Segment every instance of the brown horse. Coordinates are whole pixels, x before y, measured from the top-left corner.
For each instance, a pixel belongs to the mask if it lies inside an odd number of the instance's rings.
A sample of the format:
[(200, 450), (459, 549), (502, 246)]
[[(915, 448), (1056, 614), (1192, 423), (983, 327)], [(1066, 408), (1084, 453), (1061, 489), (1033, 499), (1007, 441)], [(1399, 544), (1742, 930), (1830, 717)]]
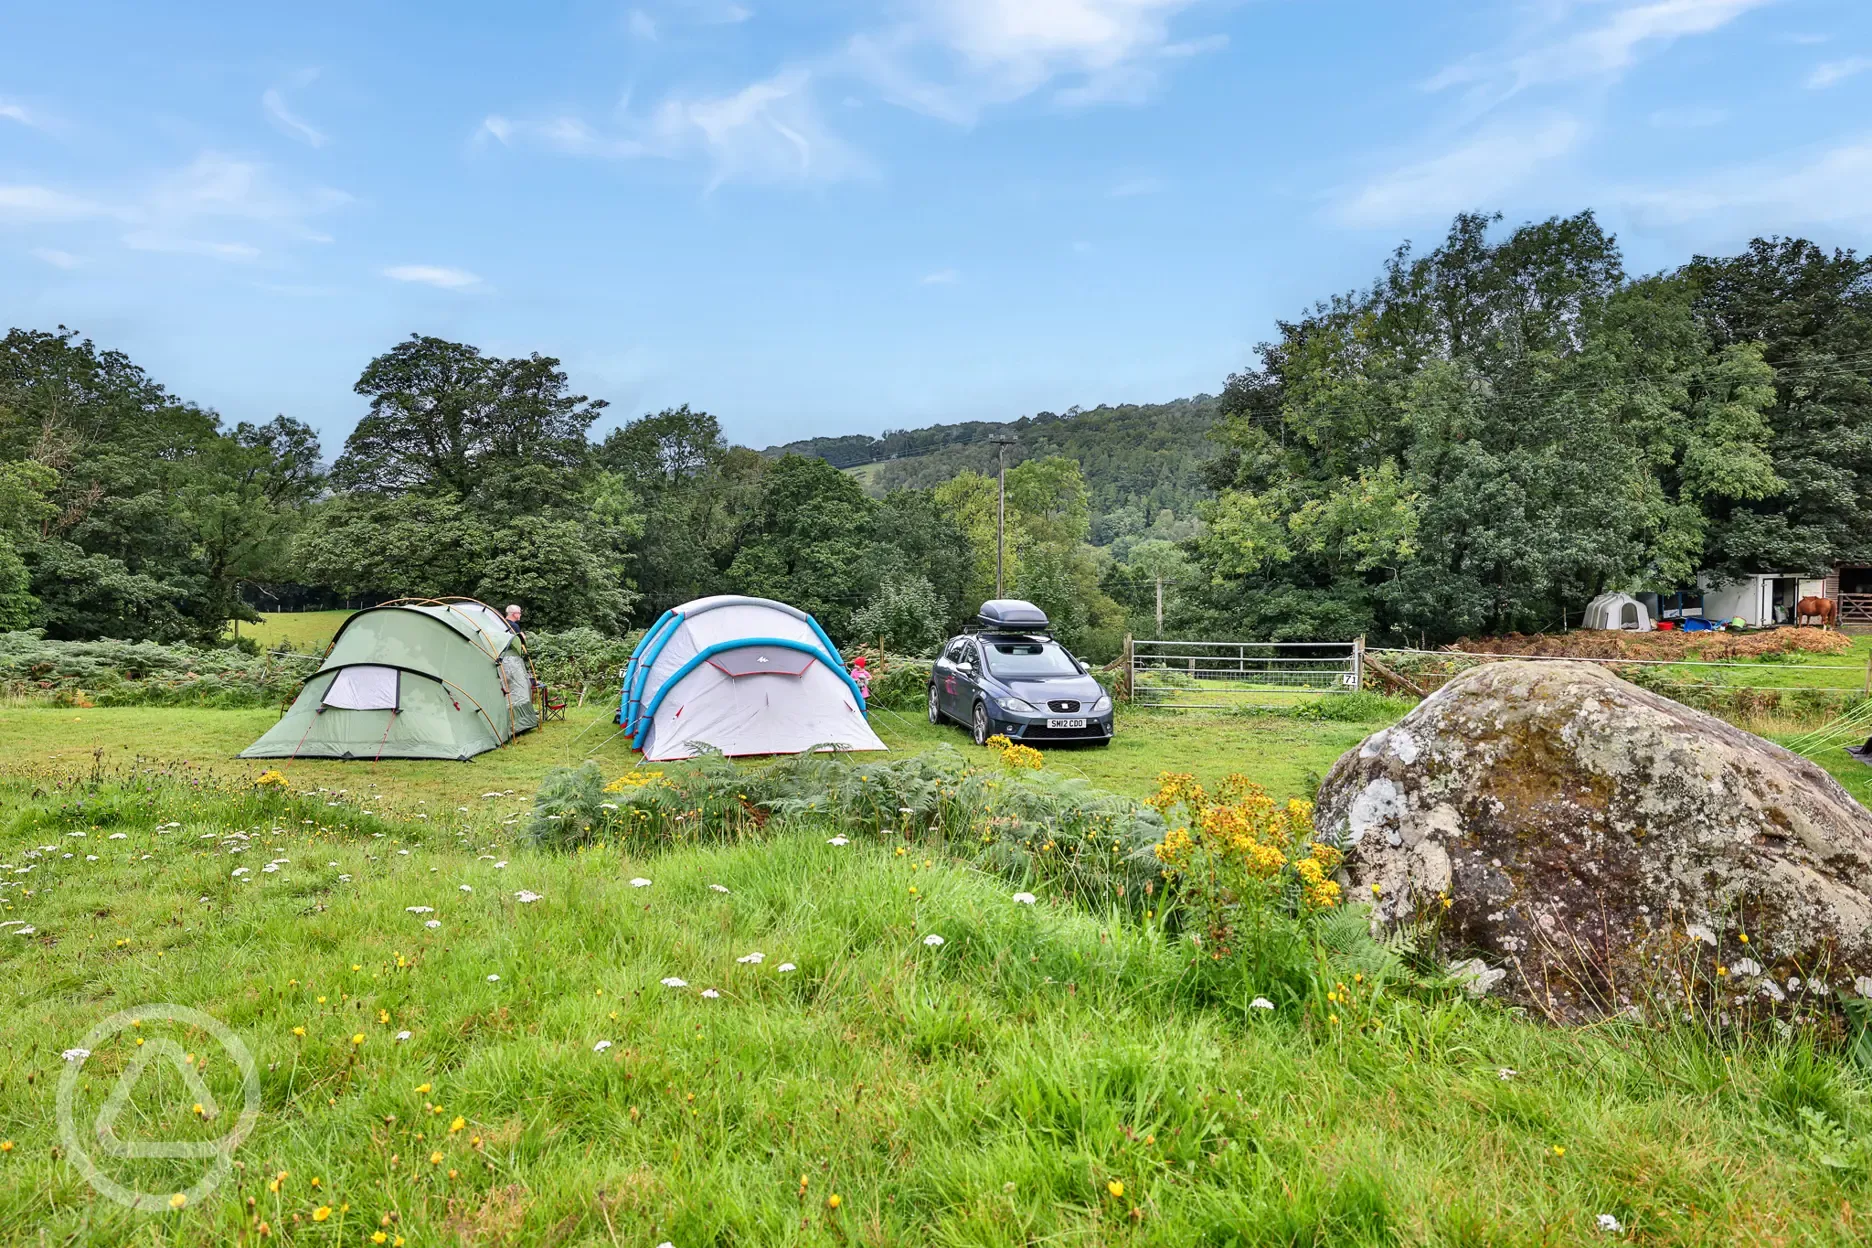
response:
[(1816, 618), (1821, 628), (1836, 627), (1838, 605), (1835, 600), (1823, 597), (1802, 597), (1797, 604), (1797, 626), (1805, 627), (1809, 618)]

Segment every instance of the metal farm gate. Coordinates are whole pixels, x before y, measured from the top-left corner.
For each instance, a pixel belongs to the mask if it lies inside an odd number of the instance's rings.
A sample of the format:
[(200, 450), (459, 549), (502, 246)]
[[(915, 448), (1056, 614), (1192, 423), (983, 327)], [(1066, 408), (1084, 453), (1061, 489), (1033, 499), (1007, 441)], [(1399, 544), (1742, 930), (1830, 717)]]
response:
[(1356, 691), (1363, 677), (1363, 639), (1350, 642), (1151, 641), (1127, 639), (1124, 660), (1126, 685), (1131, 701), (1138, 706), (1191, 709), (1222, 709), (1269, 700), (1271, 695), (1301, 695)]

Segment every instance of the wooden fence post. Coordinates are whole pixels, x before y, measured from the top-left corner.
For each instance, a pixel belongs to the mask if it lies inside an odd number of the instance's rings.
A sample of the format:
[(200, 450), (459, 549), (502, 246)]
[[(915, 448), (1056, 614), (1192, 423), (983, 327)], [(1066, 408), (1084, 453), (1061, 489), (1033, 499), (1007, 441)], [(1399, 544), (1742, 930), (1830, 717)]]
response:
[(1351, 689), (1356, 692), (1362, 689), (1362, 685), (1366, 639), (1361, 633), (1355, 641), (1353, 649), (1352, 678)]
[(1132, 634), (1127, 633), (1124, 638), (1123, 649), (1123, 660), (1124, 682), (1123, 695), (1128, 702), (1134, 701), (1135, 669), (1135, 657)]

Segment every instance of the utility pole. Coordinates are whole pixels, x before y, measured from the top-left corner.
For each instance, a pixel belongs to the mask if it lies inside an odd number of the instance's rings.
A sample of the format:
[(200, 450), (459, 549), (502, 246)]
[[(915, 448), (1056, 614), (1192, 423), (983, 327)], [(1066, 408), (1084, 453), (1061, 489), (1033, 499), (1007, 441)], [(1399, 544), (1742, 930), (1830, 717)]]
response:
[(990, 441), (997, 447), (998, 463), (997, 561), (996, 586), (996, 598), (1004, 597), (1005, 498), (1005, 479), (1006, 475), (1005, 448), (1017, 440), (1010, 438), (995, 438)]

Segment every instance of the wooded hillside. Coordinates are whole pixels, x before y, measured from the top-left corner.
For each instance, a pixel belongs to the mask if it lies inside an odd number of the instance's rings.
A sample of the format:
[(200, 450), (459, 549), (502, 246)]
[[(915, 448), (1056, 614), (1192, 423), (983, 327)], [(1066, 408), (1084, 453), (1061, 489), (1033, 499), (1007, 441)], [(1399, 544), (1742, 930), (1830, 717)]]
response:
[(794, 453), (816, 457), (841, 468), (873, 467), (862, 476), (870, 492), (880, 495), (894, 488), (930, 489), (968, 470), (986, 474), (994, 471), (998, 453), (993, 438), (1012, 438), (1006, 457), (1010, 467), (1031, 459), (1062, 456), (1080, 463), (1093, 511), (1092, 532), (1094, 544), (1107, 545), (1124, 535), (1143, 532), (1167, 510), (1186, 521), (1209, 494), (1202, 466), (1219, 451), (1207, 436), (1220, 414), (1216, 397), (1203, 395), (1159, 404), (1104, 406), (1058, 414), (1047, 412), (1006, 422), (965, 422), (886, 432), (882, 437), (850, 436), (806, 439), (767, 449), (767, 456)]

